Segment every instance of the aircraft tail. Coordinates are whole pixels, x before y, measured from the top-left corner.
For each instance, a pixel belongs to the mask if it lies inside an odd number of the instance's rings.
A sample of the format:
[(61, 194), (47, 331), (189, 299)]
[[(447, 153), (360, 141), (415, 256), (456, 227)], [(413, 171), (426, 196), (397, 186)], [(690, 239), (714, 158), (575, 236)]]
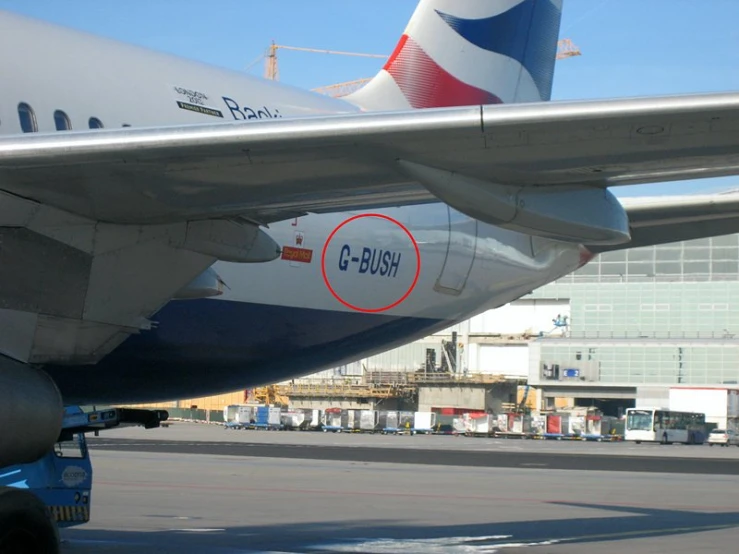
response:
[(385, 110), (542, 101), (550, 100), (563, 0), (421, 0), (398, 44), (380, 73), (362, 88), (344, 99), (367, 110)]

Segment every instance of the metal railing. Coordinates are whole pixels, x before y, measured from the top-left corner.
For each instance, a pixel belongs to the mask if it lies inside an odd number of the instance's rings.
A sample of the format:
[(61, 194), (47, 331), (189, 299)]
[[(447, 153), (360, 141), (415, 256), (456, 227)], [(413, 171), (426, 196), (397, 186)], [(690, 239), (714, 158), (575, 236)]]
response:
[(350, 383), (339, 381), (325, 381), (316, 383), (300, 382), (279, 387), (282, 395), (292, 397), (370, 398), (388, 398), (404, 396), (413, 392), (414, 387), (407, 385), (393, 385), (368, 383), (364, 384)]
[(366, 372), (364, 379), (365, 383), (370, 384), (404, 385), (435, 384), (492, 384), (507, 381), (510, 377), (499, 374), (490, 374), (470, 373), (466, 374), (443, 372)]

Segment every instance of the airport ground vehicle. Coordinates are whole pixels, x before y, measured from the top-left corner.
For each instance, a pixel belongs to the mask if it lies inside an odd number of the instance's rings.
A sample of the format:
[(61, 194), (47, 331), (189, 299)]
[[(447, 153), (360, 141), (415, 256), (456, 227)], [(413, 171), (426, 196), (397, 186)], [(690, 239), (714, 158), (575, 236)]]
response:
[(707, 443), (708, 442), (709, 446), (719, 445), (724, 446), (729, 446), (734, 445), (739, 446), (739, 433), (730, 429), (715, 429), (710, 432)]
[(58, 528), (75, 526), (88, 522), (90, 517), (92, 478), (92, 465), (84, 433), (125, 425), (139, 425), (148, 428), (156, 427), (169, 416), (166, 411), (113, 408), (85, 411), (78, 407), (67, 407), (65, 413), (59, 438), (52, 450), (35, 462), (0, 468), (0, 553), (11, 552), (41, 552), (53, 554), (58, 551)]
[(644, 409), (630, 408), (626, 410), (625, 441), (633, 441), (638, 444), (642, 442), (658, 442), (664, 444), (680, 443), (689, 444), (701, 444), (705, 442), (707, 434), (705, 418), (705, 414), (701, 413), (672, 411), (667, 409)]

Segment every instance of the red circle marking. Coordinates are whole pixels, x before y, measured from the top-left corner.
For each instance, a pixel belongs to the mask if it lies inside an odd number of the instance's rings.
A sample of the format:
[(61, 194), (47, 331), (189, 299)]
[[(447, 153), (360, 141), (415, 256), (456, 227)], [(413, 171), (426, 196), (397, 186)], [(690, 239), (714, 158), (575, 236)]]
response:
[[(406, 300), (417, 284), (420, 274), (421, 264), (420, 251), (416, 241), (406, 226), (395, 219), (386, 215), (377, 213), (369, 213), (354, 216), (346, 220), (336, 227), (327, 238), (322, 251), (321, 262), (321, 269), (324, 282), (328, 289), (335, 299), (345, 306), (353, 310), (366, 313), (375, 313), (389, 310), (397, 306)], [(367, 217), (372, 217), (387, 220), (401, 228), (411, 241), (414, 247), (417, 260), (417, 266), (415, 275), (412, 283), (409, 288), (402, 297), (393, 303), (383, 307), (371, 309), (358, 307), (346, 301), (333, 289), (327, 276), (325, 261), (328, 246), (335, 235), (343, 226), (355, 220)]]

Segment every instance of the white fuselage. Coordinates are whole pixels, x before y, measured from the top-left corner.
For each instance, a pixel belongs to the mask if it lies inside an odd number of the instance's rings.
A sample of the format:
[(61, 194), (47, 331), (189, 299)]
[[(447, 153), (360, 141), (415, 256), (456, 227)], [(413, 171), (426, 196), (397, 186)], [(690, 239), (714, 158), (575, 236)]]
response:
[[(159, 326), (130, 339), (94, 368), (56, 367), (48, 369), (70, 401), (139, 401), (194, 396), (278, 380), (330, 367), (402, 344), (513, 300), (576, 269), (582, 262), (578, 246), (542, 239), (479, 223), (441, 204), (432, 202), (370, 211), (393, 218), (367, 217), (346, 221), (360, 213), (336, 213), (306, 216), (269, 225), (269, 235), (300, 259), (280, 259), (267, 263), (243, 265), (218, 262), (213, 268), (226, 285), (223, 295), (215, 298), (173, 301), (152, 317)], [(2, 13), (0, 17), (0, 73), (0, 135), (17, 135), (23, 132), (19, 106), (31, 111), (38, 133), (57, 133), (57, 121), (69, 121), (73, 130), (87, 130), (92, 117), (106, 128), (159, 126), (285, 118), (359, 111), (352, 104), (272, 82)], [(115, 386), (83, 379), (104, 367), (129, 376), (114, 379)]]

